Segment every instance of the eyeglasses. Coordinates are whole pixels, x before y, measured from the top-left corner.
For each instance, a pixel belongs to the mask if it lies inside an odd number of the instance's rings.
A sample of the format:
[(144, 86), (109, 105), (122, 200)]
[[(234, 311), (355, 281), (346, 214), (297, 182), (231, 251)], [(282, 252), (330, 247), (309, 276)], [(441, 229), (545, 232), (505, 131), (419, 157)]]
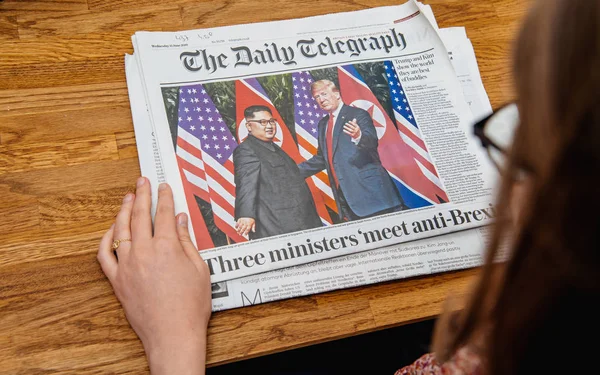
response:
[(264, 119), (258, 120), (246, 120), (247, 124), (249, 122), (253, 122), (258, 123), (264, 128), (266, 128), (267, 124), (269, 124), (272, 126), (276, 126), (278, 123), (276, 119), (272, 118), (268, 120)]
[(490, 115), (477, 122), (474, 126), (474, 133), (480, 140), (482, 145), (486, 150), (491, 160), (502, 174), (506, 170), (508, 159), (508, 151), (512, 145), (515, 131), (519, 124), (519, 112), (516, 104), (510, 103), (495, 111)]

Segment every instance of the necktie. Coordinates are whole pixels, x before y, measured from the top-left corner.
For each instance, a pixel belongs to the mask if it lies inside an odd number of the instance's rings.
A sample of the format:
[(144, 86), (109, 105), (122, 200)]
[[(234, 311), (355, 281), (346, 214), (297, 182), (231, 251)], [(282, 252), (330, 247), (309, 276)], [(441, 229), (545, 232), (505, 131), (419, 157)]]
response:
[(336, 188), (340, 187), (339, 186), (339, 182), (336, 175), (334, 168), (333, 161), (333, 132), (335, 123), (333, 114), (330, 114), (328, 124), (326, 136), (326, 140), (328, 160), (330, 166), (331, 174)]

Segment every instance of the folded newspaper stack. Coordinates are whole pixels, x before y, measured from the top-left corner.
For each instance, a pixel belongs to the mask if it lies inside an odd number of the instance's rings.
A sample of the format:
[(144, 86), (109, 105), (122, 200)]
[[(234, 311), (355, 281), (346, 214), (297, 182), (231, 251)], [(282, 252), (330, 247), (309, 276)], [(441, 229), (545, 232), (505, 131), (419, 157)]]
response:
[(283, 21), (177, 32), (137, 32), (132, 38), (135, 54), (125, 58), (128, 88), (142, 173), (150, 179), (154, 190), (163, 181), (173, 187), (176, 210), (190, 215), (190, 233), (209, 267), (213, 284), (213, 310), (221, 310), (332, 290), (481, 265), (487, 225), (494, 219), (493, 192), (497, 175), (472, 135), (472, 120), (492, 111), (480, 77), (474, 52), (464, 28), (439, 29), (430, 7), (411, 1), (403, 5)]

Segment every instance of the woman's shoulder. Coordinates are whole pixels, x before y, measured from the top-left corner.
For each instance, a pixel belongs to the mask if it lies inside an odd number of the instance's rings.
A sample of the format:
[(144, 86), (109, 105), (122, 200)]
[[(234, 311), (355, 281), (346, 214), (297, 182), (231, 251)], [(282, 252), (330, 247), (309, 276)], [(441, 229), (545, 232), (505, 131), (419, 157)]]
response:
[(398, 370), (394, 375), (477, 375), (481, 374), (481, 362), (479, 356), (474, 353), (470, 350), (466, 348), (462, 348), (448, 361), (442, 364), (438, 363), (433, 353), (427, 353), (421, 357), (412, 364), (404, 367)]
[(442, 375), (441, 367), (436, 360), (434, 354), (430, 353), (427, 353), (415, 361), (415, 362), (396, 371), (395, 375)]

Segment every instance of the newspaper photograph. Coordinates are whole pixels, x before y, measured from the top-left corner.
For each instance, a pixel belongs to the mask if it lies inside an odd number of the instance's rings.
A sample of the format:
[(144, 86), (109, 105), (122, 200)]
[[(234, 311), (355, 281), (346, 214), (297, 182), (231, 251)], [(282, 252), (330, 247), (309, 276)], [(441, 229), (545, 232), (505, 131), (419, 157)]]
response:
[[(200, 246), (209, 248), (263, 238), (449, 202), (391, 62), (383, 61), (230, 81), (162, 88), (166, 109), (185, 193), (200, 198), (199, 211), (191, 212), (195, 227), (205, 224), (211, 237)], [(366, 82), (378, 88), (376, 95)]]
[[(473, 229), (493, 221), (492, 191), (496, 175), (470, 134), (473, 113), (484, 113), (490, 106), (476, 71), (475, 84), (460, 81), (444, 43), (472, 50), (465, 33), (450, 32), (443, 42), (429, 7), (412, 2), (398, 6), (287, 21), (289, 35), (260, 39), (270, 27), (266, 24), (244, 25), (244, 39), (236, 36), (243, 30), (237, 26), (177, 33), (143, 33), (134, 37), (135, 56), (126, 63), (133, 112), (135, 97), (143, 96), (134, 120), (142, 171), (151, 178), (154, 187), (166, 180), (173, 188), (178, 211), (189, 212), (195, 241), (211, 271), (215, 310), (285, 298), (289, 293), (259, 292), (272, 283), (308, 281), (363, 257), (372, 257), (371, 266), (390, 264), (390, 258), (371, 255), (396, 252), (409, 247), (451, 244), (445, 249), (395, 257), (411, 262), (383, 272), (385, 277), (362, 276), (317, 288), (297, 286), (292, 296), (477, 265), (486, 229)], [(190, 40), (193, 35), (216, 35), (226, 30), (231, 38), (217, 42), (166, 44), (166, 39)], [(357, 24), (365, 14), (380, 15), (378, 23)], [(327, 19), (328, 30), (315, 31), (316, 18)], [(474, 54), (464, 59), (465, 66), (477, 68)], [(465, 94), (477, 102), (479, 109), (470, 109)], [(449, 250), (455, 257), (440, 256)]]

